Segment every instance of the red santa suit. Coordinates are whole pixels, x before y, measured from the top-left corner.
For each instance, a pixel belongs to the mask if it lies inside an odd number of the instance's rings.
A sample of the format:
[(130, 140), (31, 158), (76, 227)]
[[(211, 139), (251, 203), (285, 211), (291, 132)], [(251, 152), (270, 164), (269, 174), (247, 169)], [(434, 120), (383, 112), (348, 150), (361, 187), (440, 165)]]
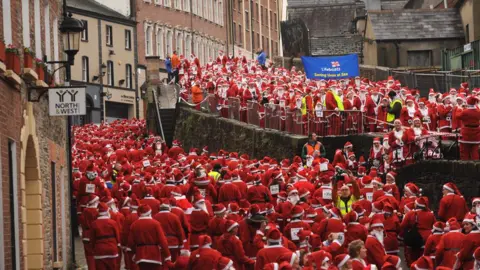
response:
[(447, 226), (450, 226), (450, 231), (442, 236), (437, 246), (435, 255), (435, 259), (436, 265), (446, 267), (453, 268), (457, 259), (457, 254), (464, 246), (465, 242), (467, 236), (461, 233), (460, 224), (454, 219), (447, 221)]
[(212, 248), (211, 247), (212, 240), (208, 235), (204, 235), (199, 238), (200, 247), (196, 250), (191, 253), (187, 269), (198, 270), (204, 270), (217, 269), (218, 263), (222, 256), (220, 252)]
[[(239, 188), (229, 180), (226, 180), (222, 185), (219, 190), (218, 195), (218, 202), (223, 204), (226, 208), (230, 203), (234, 202), (238, 202), (242, 197), (242, 195)], [(225, 176), (224, 179), (225, 181)]]
[(480, 118), (480, 110), (473, 105), (476, 101), (471, 97), (467, 100), (468, 108), (463, 111), (458, 117), (462, 124), (461, 132), (460, 147), (460, 154), (462, 160), (480, 160), (478, 149), (479, 151), (480, 137), (480, 130), (479, 126)]
[(451, 131), (451, 127), (452, 113), (453, 108), (451, 104), (445, 105), (447, 104), (440, 104), (437, 106), (438, 118), (438, 131), (441, 132), (449, 132)]
[(480, 232), (477, 227), (475, 219), (476, 219), (476, 214), (467, 214), (462, 223), (469, 223), (475, 228), (466, 235), (465, 240), (463, 247), (457, 256), (457, 261), (456, 265), (462, 269), (474, 269), (474, 259), (472, 255), (479, 246), (480, 248)]
[(450, 192), (447, 195), (443, 196), (440, 202), (438, 214), (439, 219), (445, 222), (446, 221), (453, 217), (457, 218), (457, 220), (462, 220), (469, 211), (464, 197), (455, 193), (459, 192), (456, 187), (450, 183), (447, 183), (442, 187)]
[(148, 205), (141, 205), (138, 210), (140, 215), (139, 219), (132, 224), (130, 228), (129, 242), (128, 246), (134, 254), (134, 263), (138, 265), (140, 270), (147, 269), (161, 269), (163, 263), (167, 264), (171, 263), (171, 258), (168, 246), (168, 241), (165, 236), (165, 234), (160, 223), (152, 218), (151, 215), (152, 211)]
[(400, 114), (400, 119), (402, 123), (403, 126), (411, 126), (413, 122), (413, 119), (417, 117), (420, 118), (421, 116), (417, 109), (415, 105), (414, 104), (410, 106), (407, 106), (409, 105), (403, 107)]
[(123, 230), (121, 233), (121, 242), (122, 246), (126, 249), (125, 256), (125, 265), (127, 269), (136, 270), (138, 269), (137, 265), (133, 263), (132, 262), (133, 253), (131, 252), (131, 248), (128, 248), (128, 240), (130, 232), (131, 224), (137, 220), (138, 220), (138, 216), (137, 211), (138, 205), (134, 205), (133, 207), (132, 205), (132, 211), (130, 215), (126, 216), (123, 226)]
[(437, 121), (436, 117), (435, 110), (430, 108), (427, 106), (423, 106), (423, 108), (420, 106), (418, 110), (419, 114), (420, 114), (420, 118), (424, 127), (425, 128), (430, 131), (436, 131), (437, 127), (436, 123)]
[(118, 265), (117, 266), (118, 261), (120, 240), (120, 231), (117, 223), (109, 217), (108, 207), (105, 203), (101, 203), (99, 207), (99, 216), (92, 224), (90, 235), (94, 253), (95, 263), (95, 269), (100, 270), (105, 269), (117, 269)]
[(247, 199), (250, 203), (255, 204), (257, 204), (261, 209), (264, 208), (265, 203), (274, 201), (273, 200), (269, 189), (263, 185), (260, 184), (260, 181), (257, 181), (256, 184), (250, 187), (247, 192)]
[(367, 250), (367, 256), (366, 260), (368, 263), (376, 265), (379, 270), (383, 265), (385, 256), (386, 256), (385, 250), (382, 243), (376, 237), (372, 235), (368, 235), (367, 239), (365, 243), (365, 247)]
[(159, 221), (161, 225), (167, 239), (169, 249), (172, 256), (172, 261), (176, 261), (177, 257), (179, 254), (181, 248), (183, 248), (186, 241), (185, 235), (179, 218), (174, 214), (170, 212), (170, 206), (167, 199), (166, 202), (162, 202), (162, 207), (159, 213), (157, 213), (154, 217), (155, 220)]
[(442, 231), (435, 230), (435, 226), (432, 233), (428, 238), (426, 242), (423, 255), (426, 256), (430, 257), (432, 260), (436, 260), (435, 259), (436, 248), (440, 240), (443, 235), (443, 229), (442, 227)]
[(236, 236), (231, 234), (230, 231), (235, 228), (239, 226), (236, 222), (232, 221), (227, 222), (227, 232), (222, 235), (219, 239), (217, 243), (217, 249), (222, 255), (222, 256), (230, 258), (233, 262), (234, 268), (240, 270), (244, 270), (246, 265), (252, 265), (256, 262), (248, 258), (245, 253), (241, 240)]
[(396, 163), (400, 163), (405, 161), (408, 156), (408, 148), (406, 144), (409, 142), (407, 129), (406, 129), (402, 127), (400, 130), (393, 129), (389, 134), (389, 137), (388, 142), (390, 147), (393, 154), (393, 162)]
[[(331, 90), (326, 93), (325, 100), (325, 109), (331, 112), (325, 113), (325, 117), (329, 117), (329, 130), (328, 135), (340, 135), (341, 120), (338, 112), (339, 108), (337, 101), (334, 95)], [(344, 103), (340, 99), (338, 102)]]
[(97, 219), (98, 215), (97, 204), (99, 200), (98, 197), (92, 194), (90, 197), (89, 206), (84, 209), (82, 213), (82, 217), (80, 221), (81, 226), (82, 230), (82, 241), (84, 245), (84, 250), (87, 262), (88, 267), (94, 269), (95, 267), (94, 251), (93, 246), (91, 239), (92, 227), (92, 223)]
[(366, 119), (365, 119), (368, 126), (370, 132), (374, 132), (376, 131), (377, 119), (378, 107), (380, 103), (380, 98), (378, 94), (374, 96), (372, 95), (367, 95), (365, 102), (364, 108), (362, 108), (362, 111), (365, 112)]
[(198, 239), (202, 234), (206, 234), (207, 233), (209, 218), (210, 220), (208, 213), (201, 209), (194, 209), (191, 214), (190, 217), (190, 225), (191, 233), (189, 237), (189, 244), (192, 249), (195, 249), (199, 247), (198, 240)]
[(262, 249), (258, 251), (255, 266), (255, 270), (263, 270), (265, 265), (276, 262), (283, 256), (291, 256), (292, 252), (280, 244), (281, 234), (277, 229), (270, 229), (267, 235), (267, 238), (270, 243), (276, 243), (274, 244), (270, 244), (266, 246)]
[(304, 213), (304, 210), (299, 206), (295, 206), (292, 210), (292, 220), (285, 226), (284, 231), (284, 236), (298, 246), (299, 246), (300, 240), (299, 235), (298, 237), (298, 232), (302, 230), (310, 230), (310, 225), (307, 223), (301, 220), (302, 217)]

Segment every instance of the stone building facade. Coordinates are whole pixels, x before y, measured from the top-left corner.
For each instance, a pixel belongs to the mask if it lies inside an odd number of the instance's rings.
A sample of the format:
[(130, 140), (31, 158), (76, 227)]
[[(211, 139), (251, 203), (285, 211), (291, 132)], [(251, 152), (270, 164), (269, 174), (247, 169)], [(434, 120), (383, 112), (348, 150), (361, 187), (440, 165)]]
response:
[(70, 197), (66, 157), (66, 122), (64, 118), (52, 117), (48, 116), (48, 101), (44, 95), (38, 102), (28, 102), (28, 89), (32, 87), (48, 87), (48, 83), (61, 84), (59, 72), (51, 77), (47, 75), (54, 67), (38, 67), (27, 59), (23, 48), (28, 47), (33, 57), (41, 59), (45, 56), (50, 60), (61, 60), (61, 40), (58, 29), (62, 16), (62, 3), (58, 0), (1, 0), (0, 33), (3, 43), (18, 48), (18, 61), (10, 61), (17, 58), (10, 54), (8, 62), (1, 47), (0, 51), (0, 141), (0, 265), (0, 269), (71, 269), (70, 208)]

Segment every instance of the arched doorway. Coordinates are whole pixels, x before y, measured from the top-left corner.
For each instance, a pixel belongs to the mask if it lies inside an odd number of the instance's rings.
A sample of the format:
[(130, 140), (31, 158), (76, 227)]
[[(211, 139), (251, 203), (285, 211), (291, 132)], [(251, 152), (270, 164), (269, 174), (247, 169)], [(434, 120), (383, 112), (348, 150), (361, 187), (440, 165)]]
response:
[(23, 259), (25, 263), (25, 269), (44, 269), (44, 248), (43, 213), (43, 183), (40, 176), (39, 155), (39, 147), (38, 138), (36, 134), (36, 128), (32, 105), (28, 103), (27, 108), (24, 112), (24, 125), (21, 131), (21, 143), (20, 186), (22, 200), (20, 205), (21, 213), (21, 221), (23, 229), (22, 241), (23, 245)]

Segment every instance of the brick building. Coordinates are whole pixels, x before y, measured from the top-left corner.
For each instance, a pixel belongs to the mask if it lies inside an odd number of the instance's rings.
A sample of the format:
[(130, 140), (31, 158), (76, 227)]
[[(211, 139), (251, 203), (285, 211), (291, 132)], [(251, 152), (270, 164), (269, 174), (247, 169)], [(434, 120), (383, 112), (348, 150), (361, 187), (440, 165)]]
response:
[(276, 0), (226, 0), (227, 10), (227, 16), (228, 42), (227, 49), (229, 53), (236, 55), (241, 53), (249, 58), (255, 58), (257, 50), (262, 47), (268, 57), (272, 58), (279, 55), (281, 50), (280, 35), (280, 29), (279, 22), (281, 17), (283, 2)]
[(139, 85), (143, 84), (147, 79), (157, 79), (166, 77), (165, 58), (176, 50), (178, 54), (189, 58), (192, 53), (196, 55), (202, 64), (215, 59), (219, 50), (225, 50), (226, 38), (227, 33), (225, 25), (225, 7), (222, 0), (138, 0), (132, 1), (135, 5), (137, 25), (138, 62), (139, 66), (137, 71), (139, 78)]
[[(62, 6), (60, 0), (1, 0), (0, 19), (1, 45), (11, 45), (18, 48), (18, 55), (10, 52), (5, 56), (5, 47), (0, 46), (0, 125), (0, 251), (0, 269), (71, 269), (70, 244), (70, 194), (68, 188), (66, 156), (66, 122), (64, 118), (49, 117), (48, 112), (48, 101), (44, 95), (38, 102), (27, 102), (28, 88), (33, 86), (46, 87), (52, 76), (45, 75), (56, 67), (45, 68), (32, 62), (32, 58), (41, 58), (46, 55), (49, 60), (61, 60), (61, 47), (58, 26), (62, 16)], [(57, 73), (52, 79), (54, 83), (61, 83), (58, 79), (61, 75)], [(25, 53), (23, 47), (29, 48), (30, 54)]]

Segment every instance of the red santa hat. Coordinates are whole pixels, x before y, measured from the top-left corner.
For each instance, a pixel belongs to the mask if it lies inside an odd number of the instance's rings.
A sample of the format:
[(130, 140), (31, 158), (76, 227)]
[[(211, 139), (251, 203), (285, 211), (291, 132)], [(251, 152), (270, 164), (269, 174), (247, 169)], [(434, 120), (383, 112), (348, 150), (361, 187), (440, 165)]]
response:
[(198, 243), (200, 247), (207, 247), (211, 246), (212, 242), (212, 240), (210, 236), (206, 235), (200, 235), (198, 239)]
[(298, 206), (294, 206), (291, 212), (292, 219), (293, 218), (300, 218), (304, 215), (304, 211), (303, 208), (297, 205)]
[(393, 182), (395, 182), (397, 174), (396, 172), (392, 171), (391, 171), (387, 173), (386, 177), (387, 179), (389, 178), (393, 180)]
[(357, 172), (358, 175), (360, 176), (365, 175), (366, 171), (366, 167), (364, 166), (359, 166)]
[(238, 213), (239, 209), (239, 205), (237, 203), (233, 202), (228, 205), (228, 209), (230, 213)]
[(406, 190), (416, 196), (419, 195), (420, 191), (420, 189), (415, 184), (411, 183), (407, 183), (404, 188)]
[(362, 185), (367, 186), (365, 185), (370, 185), (372, 182), (372, 177), (371, 177), (367, 175), (363, 177), (362, 176), (361, 183)]
[(372, 210), (375, 210), (376, 212), (380, 212), (382, 211), (384, 206), (384, 202), (382, 201), (376, 201), (372, 203)]
[(429, 91), (429, 96), (434, 96), (436, 94), (433, 88), (430, 88)]
[(384, 202), (383, 212), (386, 213), (393, 214), (394, 210), (393, 206), (390, 203), (386, 202), (385, 204)]
[(378, 177), (374, 177), (372, 181), (372, 184), (376, 184), (382, 186), (383, 188), (384, 184), (380, 178)]
[(344, 220), (347, 225), (350, 224), (354, 224), (358, 222), (359, 215), (358, 214), (356, 211), (350, 211), (345, 215)]
[(448, 226), (449, 231), (459, 230), (461, 229), (461, 225), (460, 224), (457, 220), (456, 218), (451, 218), (446, 222), (447, 228)]
[(195, 204), (203, 202), (205, 202), (205, 200), (203, 196), (199, 193), (196, 193), (194, 196), (193, 203)]
[(371, 229), (379, 227), (382, 227), (383, 229), (384, 225), (381, 219), (377, 218), (376, 218), (374, 219), (373, 219), (370, 225), (370, 227)]
[(473, 225), (474, 226), (476, 226), (476, 214), (471, 213), (467, 213), (462, 222), (462, 224), (465, 223), (469, 223)]
[(467, 99), (467, 105), (473, 106), (478, 102), (478, 98), (474, 96), (469, 96)]
[(340, 269), (345, 265), (350, 258), (351, 257), (347, 254), (339, 254), (341, 255), (337, 255), (334, 260), (334, 264)]
[(425, 197), (420, 197), (415, 200), (415, 206), (423, 208), (427, 208), (428, 210), (428, 199)]
[(308, 189), (304, 188), (300, 188), (299, 192), (299, 196), (300, 198), (304, 198), (308, 196), (309, 194), (310, 196), (310, 191)]
[(138, 211), (140, 217), (145, 217), (150, 216), (152, 212), (151, 207), (147, 204), (143, 204), (139, 206)]
[(442, 232), (443, 234), (446, 224), (444, 222), (438, 221), (436, 222), (435, 222), (432, 228), (432, 233), (435, 232)]
[(99, 216), (108, 216), (109, 212), (109, 208), (106, 203), (102, 202), (100, 204), (99, 202), (98, 208), (98, 212)]
[(279, 242), (282, 236), (280, 232), (277, 228), (272, 228), (274, 229), (269, 230), (267, 234), (267, 237), (268, 241), (275, 242)]
[(235, 228), (239, 226), (240, 225), (236, 222), (232, 220), (227, 220), (225, 224), (226, 231), (229, 232), (233, 230)]
[(411, 268), (413, 269), (430, 270), (434, 270), (434, 264), (432, 260), (429, 256), (422, 256), (416, 261), (412, 264)]
[(287, 195), (289, 196), (293, 194), (294, 193), (298, 193), (298, 190), (292, 186), (289, 186), (287, 189)]
[[(386, 255), (384, 259), (384, 261), (390, 263), (394, 268), (391, 269), (400, 269), (401, 264), (401, 260), (400, 257), (392, 255)], [(383, 270), (383, 267), (382, 268)]]
[(340, 218), (341, 217), (341, 213), (339, 209), (335, 207), (333, 207), (328, 210), (328, 211), (332, 216), (332, 217), (336, 218)]
[(454, 184), (450, 182), (447, 183), (443, 185), (443, 189), (447, 190), (448, 191), (453, 193), (458, 194), (458, 189), (455, 184)]
[(353, 147), (353, 144), (351, 142), (348, 141), (344, 144), (344, 148), (351, 147)]
[(99, 197), (94, 194), (90, 194), (88, 198), (88, 204), (92, 205), (98, 202), (99, 202)]
[(475, 260), (480, 261), (480, 247), (478, 247), (474, 252), (473, 256)]
[(213, 211), (215, 215), (219, 215), (225, 212), (226, 210), (225, 206), (222, 204), (216, 204), (214, 205), (213, 206)]

